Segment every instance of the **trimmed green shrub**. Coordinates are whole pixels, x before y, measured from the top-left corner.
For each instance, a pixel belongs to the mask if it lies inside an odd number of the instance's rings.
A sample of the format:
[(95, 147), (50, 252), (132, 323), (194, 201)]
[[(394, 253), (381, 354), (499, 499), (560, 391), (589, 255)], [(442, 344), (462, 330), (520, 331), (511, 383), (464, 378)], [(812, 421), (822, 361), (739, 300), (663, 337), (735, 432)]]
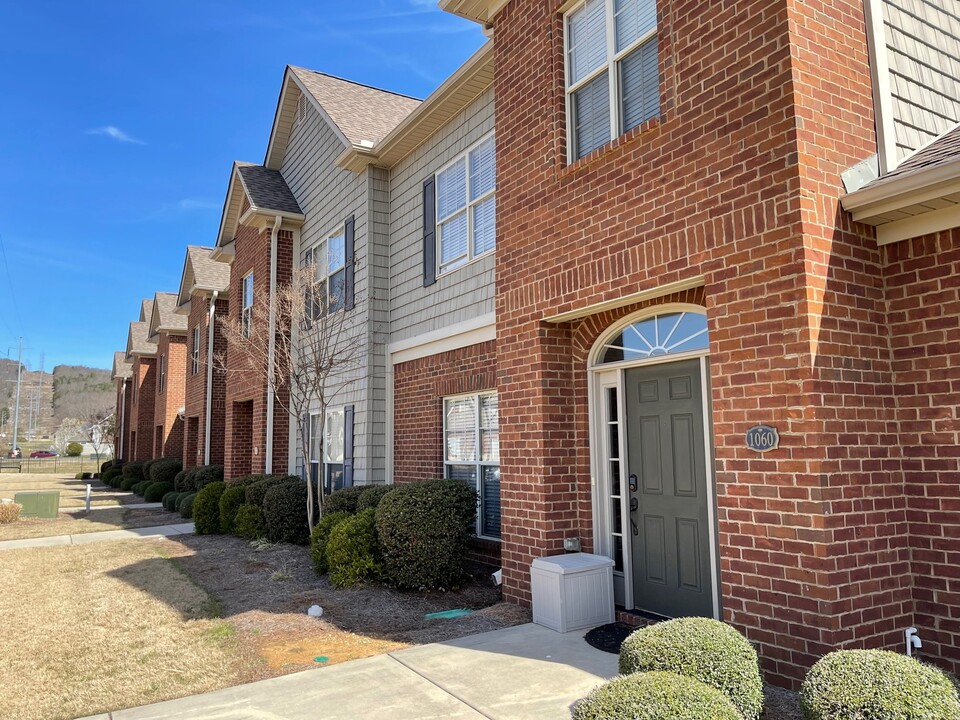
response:
[(178, 501), (177, 509), (181, 516), (186, 519), (193, 519), (193, 506), (197, 493), (184, 493)]
[[(272, 542), (281, 542), (302, 545), (308, 545), (310, 538), (310, 531), (307, 520), (307, 487), (305, 482), (296, 479), (275, 485), (268, 489), (263, 499), (263, 511), (268, 539)], [(259, 483), (247, 487), (248, 492)]]
[(323, 575), (328, 571), (326, 552), (327, 545), (330, 533), (334, 527), (351, 516), (348, 512), (337, 512), (324, 515), (313, 529), (311, 533), (311, 555), (315, 569), (318, 575)]
[(114, 486), (112, 482), (114, 478), (122, 478), (122, 472), (121, 468), (111, 467), (101, 474), (101, 480), (105, 485)]
[(357, 503), (357, 512), (361, 512), (367, 509), (376, 509), (384, 496), (396, 488), (392, 485), (371, 485), (362, 487), (362, 491)]
[[(148, 477), (154, 482), (164, 482), (173, 484), (177, 475), (182, 469), (182, 459), (175, 457), (165, 457), (154, 461), (150, 467)], [(147, 475), (146, 468), (145, 475)]]
[(151, 469), (153, 465), (159, 458), (154, 458), (144, 461), (142, 469), (145, 480), (151, 478)]
[(356, 514), (358, 510), (358, 505), (361, 495), (365, 488), (360, 486), (346, 487), (335, 491), (325, 498), (323, 502), (323, 508), (324, 514), (329, 514), (342, 512), (346, 512), (350, 514)]
[(197, 494), (193, 504), (193, 516), (196, 534), (200, 535), (207, 534), (219, 534), (221, 530), (219, 507), (219, 501), (225, 489), (224, 482), (214, 482), (203, 487)]
[(193, 488), (198, 491), (207, 485), (212, 483), (224, 481), (224, 465), (209, 465), (207, 466), (199, 466), (194, 469), (192, 478)]
[(244, 503), (245, 495), (245, 488), (242, 486), (235, 485), (226, 487), (219, 500), (220, 531), (224, 534), (233, 534), (235, 531), (235, 526), (236, 516), (239, 509)]
[(239, 537), (250, 540), (256, 540), (266, 536), (266, 527), (261, 506), (244, 504), (238, 508), (236, 516), (234, 533)]
[(171, 482), (152, 482), (146, 489), (144, 496), (145, 502), (160, 502), (165, 495), (173, 490), (173, 486)]
[(185, 480), (192, 471), (192, 469), (188, 470), (182, 470), (178, 472), (174, 479), (174, 486), (177, 491), (184, 492), (186, 489)]
[(83, 451), (83, 447), (80, 443), (74, 442), (70, 442), (65, 449), (65, 454), (70, 457), (76, 457), (81, 455)]
[(79, 480), (83, 479), (83, 473), (78, 472), (78, 473), (75, 474), (75, 480)]
[(667, 672), (647, 672), (617, 677), (596, 689), (576, 705), (572, 714), (573, 720), (742, 720), (736, 708), (725, 695), (716, 689), (691, 678)]
[(138, 483), (142, 481), (132, 477), (130, 478), (124, 477), (121, 482), (119, 486), (121, 490), (126, 491), (132, 491), (133, 486)]
[(391, 584), (402, 589), (427, 589), (446, 590), (459, 586), (466, 577), (464, 565), (474, 527), (478, 495), (472, 488), (458, 480), (431, 480), (397, 486), (383, 497), (376, 511), (376, 526), (383, 557), (383, 576)]
[(101, 463), (100, 470), (101, 474), (106, 472), (106, 471), (114, 466), (115, 460), (109, 460)]
[(676, 673), (697, 680), (717, 689), (729, 698), (745, 720), (759, 720), (763, 704), (763, 686), (756, 652), (743, 635), (727, 624), (708, 618), (686, 617), (655, 624), (635, 631), (621, 645), (619, 664), (620, 673), (626, 675), (637, 672), (662, 671)]
[(894, 652), (878, 650), (844, 650), (830, 653), (817, 662), (808, 674), (800, 690), (801, 707), (806, 720), (846, 720), (850, 718), (868, 718), (872, 720), (955, 720), (960, 717), (960, 699), (951, 680), (938, 669)]
[(165, 510), (172, 512), (175, 508), (177, 499), (180, 494), (174, 490), (166, 493), (161, 499), (161, 503)]
[(359, 514), (347, 517), (331, 529), (327, 543), (326, 552), (330, 582), (337, 587), (349, 587), (377, 579), (381, 569), (379, 546), (376, 533), (375, 510), (371, 508)]
[(298, 477), (290, 475), (286, 476), (274, 475), (252, 483), (246, 486), (245, 504), (249, 504), (263, 507), (265, 496), (269, 489), (285, 483), (294, 482), (302, 482)]
[(145, 493), (147, 488), (152, 484), (150, 480), (144, 480), (139, 482), (132, 487), (133, 492), (137, 495), (142, 497)]
[(254, 474), (250, 474), (224, 481), (228, 487), (239, 486), (244, 487), (270, 477), (278, 477), (274, 475)]
[(133, 478), (135, 482), (140, 482), (144, 480), (143, 468), (142, 463), (134, 462), (128, 462), (123, 465), (122, 469), (122, 473), (125, 480)]
[(189, 492), (185, 492), (180, 494), (180, 496), (177, 500), (176, 507), (175, 505), (175, 510), (179, 512), (183, 504), (187, 498), (191, 495), (195, 495), (197, 493)]

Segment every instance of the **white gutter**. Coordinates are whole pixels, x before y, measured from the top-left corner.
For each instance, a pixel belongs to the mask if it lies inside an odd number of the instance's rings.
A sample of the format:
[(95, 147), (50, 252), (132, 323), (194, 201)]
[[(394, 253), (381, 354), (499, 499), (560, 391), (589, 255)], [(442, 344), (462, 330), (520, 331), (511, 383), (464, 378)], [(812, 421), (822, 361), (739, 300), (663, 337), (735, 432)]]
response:
[(208, 322), (208, 340), (205, 417), (205, 436), (204, 465), (210, 465), (210, 454), (212, 419), (212, 399), (213, 365), (215, 310), (219, 294), (219, 290), (214, 290), (210, 303)]
[(265, 474), (273, 474), (273, 442), (275, 395), (275, 376), (276, 306), (278, 235), (284, 217), (278, 214), (275, 218), (274, 225), (271, 234), (271, 247), (269, 301), (269, 316), (268, 373), (266, 439)]

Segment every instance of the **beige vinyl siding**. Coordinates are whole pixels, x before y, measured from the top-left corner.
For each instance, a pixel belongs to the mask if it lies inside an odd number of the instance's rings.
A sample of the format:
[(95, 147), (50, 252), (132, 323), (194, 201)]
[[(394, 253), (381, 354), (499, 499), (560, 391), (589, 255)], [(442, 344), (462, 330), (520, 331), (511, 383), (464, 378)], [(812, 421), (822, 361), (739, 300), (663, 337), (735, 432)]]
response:
[(439, 276), (435, 284), (423, 288), (423, 253), (422, 188), (424, 180), (494, 130), (494, 113), (493, 92), (491, 87), (416, 150), (396, 165), (390, 172), (390, 342), (401, 341), (494, 312), (494, 279), (495, 251), (459, 268)]
[[(330, 409), (354, 404), (354, 484), (382, 482), (385, 476), (382, 453), (383, 430), (381, 421), (379, 438), (373, 436), (373, 418), (383, 415), (383, 392), (379, 400), (369, 391), (372, 385), (383, 385), (382, 379), (375, 384), (370, 376), (378, 369), (372, 365), (369, 350), (373, 341), (370, 322), (371, 272), (377, 273), (376, 253), (371, 251), (368, 196), (370, 180), (366, 171), (358, 174), (341, 169), (335, 161), (345, 147), (334, 131), (309, 103), (305, 118), (294, 123), (281, 168), (281, 172), (303, 211), (306, 218), (301, 230), (299, 247), (294, 248), (294, 261), (298, 266), (302, 261), (304, 251), (336, 229), (352, 214), (355, 219), (355, 275), (354, 282), (356, 306), (349, 314), (348, 343), (357, 342), (361, 357), (347, 387), (329, 401)], [(373, 446), (380, 446), (373, 459), (370, 452)], [(382, 284), (384, 280), (376, 280), (373, 285)], [(372, 409), (379, 401), (379, 410)]]
[(883, 23), (888, 61), (897, 157), (898, 161), (950, 129), (960, 121), (960, 4), (955, 0), (883, 0)]

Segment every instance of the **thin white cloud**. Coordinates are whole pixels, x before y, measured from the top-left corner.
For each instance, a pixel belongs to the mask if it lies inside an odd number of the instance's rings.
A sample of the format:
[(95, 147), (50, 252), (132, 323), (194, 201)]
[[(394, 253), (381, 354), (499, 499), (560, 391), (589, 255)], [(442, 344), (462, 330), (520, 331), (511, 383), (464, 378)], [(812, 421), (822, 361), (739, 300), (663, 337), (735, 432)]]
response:
[(105, 136), (122, 143), (145, 145), (146, 143), (129, 135), (117, 127), (111, 125), (105, 126), (87, 131), (87, 134)]

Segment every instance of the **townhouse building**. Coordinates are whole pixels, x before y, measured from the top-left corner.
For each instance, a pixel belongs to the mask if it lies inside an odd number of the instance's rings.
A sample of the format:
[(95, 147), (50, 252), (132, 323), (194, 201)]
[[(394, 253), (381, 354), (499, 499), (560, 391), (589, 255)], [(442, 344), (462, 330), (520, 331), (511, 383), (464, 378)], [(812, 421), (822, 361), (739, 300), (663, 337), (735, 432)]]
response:
[(141, 303), (141, 308), (138, 321), (130, 323), (126, 349), (126, 357), (131, 363), (131, 369), (129, 406), (129, 433), (126, 445), (128, 449), (125, 459), (143, 461), (153, 458), (155, 401), (156, 397), (156, 359), (157, 343), (150, 339), (150, 327), (153, 311), (153, 299), (144, 299)]
[(183, 468), (188, 469), (201, 465), (223, 465), (226, 441), (225, 423), (226, 417), (226, 374), (217, 363), (226, 356), (226, 341), (221, 329), (229, 311), (230, 265), (212, 259), (213, 248), (188, 246), (177, 301), (177, 312), (186, 318), (187, 353), (185, 370)]
[(115, 458), (124, 458), (130, 430), (130, 414), (128, 404), (130, 397), (132, 385), (132, 363), (128, 361), (124, 352), (118, 351), (114, 353), (111, 377), (116, 386), (116, 398), (114, 444), (113, 452)]
[(149, 326), (150, 339), (156, 342), (156, 387), (154, 404), (152, 458), (167, 457), (182, 457), (184, 436), (184, 396), (186, 379), (187, 331), (187, 318), (177, 313), (177, 294), (157, 292), (155, 296)]
[(835, 0), (827, 4), (669, 0), (442, 0), (441, 7), (482, 23), (494, 38), (497, 151), (496, 382), (499, 410), (502, 554), (506, 598), (530, 602), (529, 566), (536, 557), (562, 553), (565, 538), (615, 560), (615, 593), (622, 608), (665, 616), (702, 614), (730, 621), (758, 644), (769, 679), (794, 684), (820, 655), (841, 646), (901, 647), (907, 626), (920, 628), (925, 657), (958, 669), (960, 522), (957, 412), (960, 408), (957, 196), (957, 15), (941, 2)]

